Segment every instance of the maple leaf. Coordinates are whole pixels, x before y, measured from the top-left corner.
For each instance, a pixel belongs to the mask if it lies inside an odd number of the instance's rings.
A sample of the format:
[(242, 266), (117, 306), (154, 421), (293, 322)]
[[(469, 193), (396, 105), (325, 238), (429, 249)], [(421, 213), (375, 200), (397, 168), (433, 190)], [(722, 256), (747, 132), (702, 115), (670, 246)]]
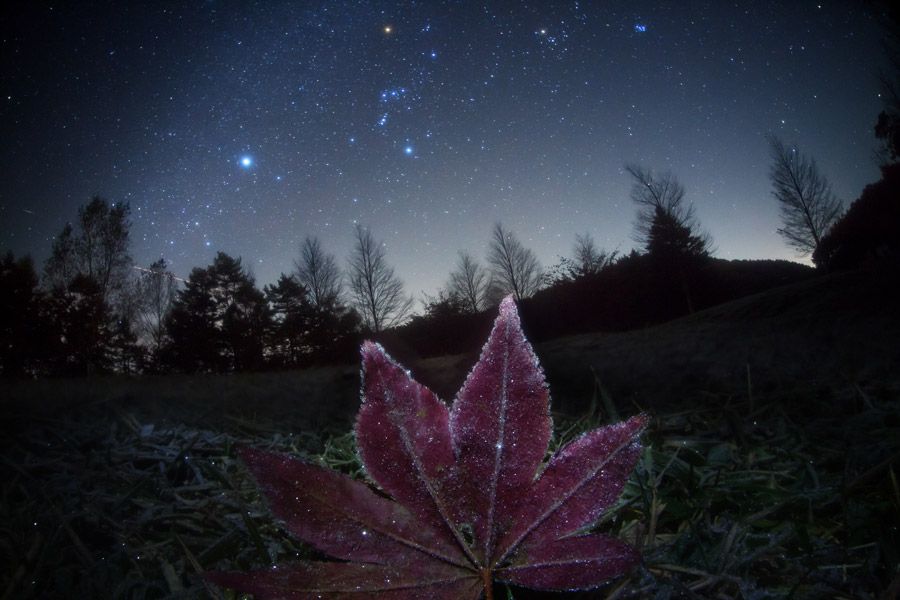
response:
[(618, 424), (590, 431), (561, 449), (543, 465), (552, 430), (547, 387), (535, 354), (523, 334), (512, 298), (504, 299), (487, 343), (450, 409), (371, 341), (362, 344), (363, 398), (355, 428), (359, 454), (368, 474), (383, 493), (349, 477), (291, 456), (244, 448), (239, 453), (270, 502), (270, 508), (292, 535), (342, 562), (304, 561), (249, 573), (211, 572), (205, 577), (216, 584), (254, 594), (257, 598), (382, 598), (491, 599), (493, 581), (552, 591), (590, 589), (626, 572), (640, 559), (636, 551), (614, 537), (579, 533), (614, 504), (640, 453), (639, 437), (648, 422), (643, 414)]

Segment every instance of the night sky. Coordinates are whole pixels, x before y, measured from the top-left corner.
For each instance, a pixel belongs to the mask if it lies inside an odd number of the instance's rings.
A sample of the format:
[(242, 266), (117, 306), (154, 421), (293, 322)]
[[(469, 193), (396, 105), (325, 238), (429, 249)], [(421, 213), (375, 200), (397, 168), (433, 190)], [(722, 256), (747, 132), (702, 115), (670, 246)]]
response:
[(879, 27), (862, 2), (570, 2), (326, 2), (24, 2), (5, 8), (2, 20), (0, 123), (0, 247), (44, 261), (55, 235), (95, 193), (133, 209), (133, 257), (141, 265), (165, 256), (179, 276), (209, 263), (217, 250), (241, 257), (263, 285), (291, 268), (304, 235), (317, 234), (342, 265), (350, 249), (354, 223), (361, 223), (386, 242), (388, 258), (415, 297), (444, 283), (461, 248), (483, 259), (492, 223), (502, 221), (548, 266), (570, 252), (576, 233), (591, 232), (601, 247), (624, 252), (632, 248), (633, 214), (625, 162), (675, 173), (722, 258), (795, 258), (776, 232), (779, 211), (769, 191), (767, 134), (774, 133), (815, 157), (839, 197), (849, 204), (878, 174), (873, 127), (880, 108), (878, 70), (883, 61)]

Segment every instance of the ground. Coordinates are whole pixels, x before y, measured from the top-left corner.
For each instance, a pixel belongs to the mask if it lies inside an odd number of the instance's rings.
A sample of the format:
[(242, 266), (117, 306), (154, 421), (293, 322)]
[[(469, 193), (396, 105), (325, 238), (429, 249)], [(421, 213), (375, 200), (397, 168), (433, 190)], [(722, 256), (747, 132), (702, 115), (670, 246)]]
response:
[[(597, 526), (639, 546), (645, 559), (632, 574), (600, 590), (558, 596), (593, 598), (752, 598), (789, 597), (880, 598), (899, 591), (900, 493), (896, 473), (900, 450), (900, 327), (891, 279), (882, 273), (861, 272), (821, 277), (727, 304), (660, 326), (622, 334), (590, 334), (551, 341), (536, 348), (549, 377), (556, 427), (555, 448), (585, 429), (645, 410), (654, 417), (645, 439), (647, 448), (618, 506)], [(110, 378), (3, 383), (2, 488), (0, 550), (8, 567), (0, 577), (3, 597), (201, 598), (213, 595), (198, 575), (210, 568), (253, 568), (299, 557), (319, 557), (280, 530), (233, 451), (236, 445), (247, 444), (301, 454), (362, 478), (349, 432), (358, 404), (358, 368), (353, 366), (296, 372), (202, 377)], [(466, 355), (426, 360), (411, 366), (414, 375), (447, 398), (458, 387), (478, 355), (475, 349)], [(513, 598), (558, 597), (513, 589)]]

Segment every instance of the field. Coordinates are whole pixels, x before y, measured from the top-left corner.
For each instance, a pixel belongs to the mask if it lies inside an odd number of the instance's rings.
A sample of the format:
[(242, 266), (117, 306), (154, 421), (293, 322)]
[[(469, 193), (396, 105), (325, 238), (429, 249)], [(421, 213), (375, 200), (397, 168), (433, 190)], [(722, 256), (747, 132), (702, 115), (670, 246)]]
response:
[[(727, 304), (657, 327), (616, 335), (590, 334), (551, 341), (536, 348), (549, 377), (556, 426), (555, 447), (584, 430), (645, 410), (654, 417), (645, 439), (647, 448), (616, 509), (597, 525), (640, 547), (644, 562), (628, 577), (593, 592), (548, 594), (498, 588), (497, 598), (889, 598), (900, 592), (900, 486), (896, 477), (900, 450), (900, 302), (884, 277), (855, 273), (819, 278)], [(357, 367), (337, 367), (300, 372), (225, 376), (57, 380), (2, 384), (3, 416), (0, 553), (5, 566), (0, 577), (1, 598), (216, 598), (199, 577), (206, 569), (247, 569), (303, 557), (321, 558), (285, 534), (271, 517), (243, 467), (235, 459), (234, 446), (247, 444), (301, 454), (357, 477), (363, 477), (349, 432), (358, 403)], [(460, 384), (478, 352), (426, 360), (411, 366), (415, 376), (448, 398)]]

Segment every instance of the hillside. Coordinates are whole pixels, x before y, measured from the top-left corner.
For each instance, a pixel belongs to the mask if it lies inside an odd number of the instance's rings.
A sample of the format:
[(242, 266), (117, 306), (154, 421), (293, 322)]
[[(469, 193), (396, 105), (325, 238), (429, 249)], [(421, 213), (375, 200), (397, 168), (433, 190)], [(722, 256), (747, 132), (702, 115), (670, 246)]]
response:
[[(897, 292), (884, 280), (863, 272), (815, 278), (724, 304), (666, 324), (628, 333), (583, 335), (550, 341), (535, 347), (549, 375), (557, 445), (611, 420), (610, 406), (625, 416), (647, 408), (653, 420), (645, 436), (646, 448), (614, 512), (599, 527), (641, 549), (644, 561), (627, 576), (598, 591), (562, 595), (495, 590), (495, 597), (536, 598), (782, 597), (881, 598), (900, 588), (897, 567), (896, 461), (900, 460), (900, 355)], [(242, 444), (305, 456), (354, 477), (364, 477), (350, 428), (359, 404), (357, 367), (342, 367), (295, 372), (210, 376), (118, 377), (0, 384), (4, 415), (0, 446), (3, 531), (0, 535), (0, 557), (10, 566), (0, 578), (6, 598), (82, 597), (200, 598), (217, 597), (199, 575), (209, 569), (252, 569), (317, 555), (285, 533), (270, 513), (234, 450)], [(410, 363), (414, 375), (450, 399), (478, 355), (474, 352)], [(586, 410), (596, 389), (591, 368), (598, 374), (605, 394), (592, 411)]]
[[(646, 407), (668, 407), (696, 399), (702, 392), (747, 396), (748, 368), (751, 386), (759, 392), (771, 393), (784, 387), (841, 385), (846, 386), (874, 380), (900, 380), (900, 309), (900, 294), (896, 282), (869, 272), (848, 272), (817, 277), (722, 304), (664, 324), (628, 332), (586, 334), (556, 339), (536, 345), (536, 350), (547, 373), (556, 409), (580, 410), (591, 396), (594, 383), (592, 368), (616, 401)], [(423, 360), (413, 369), (423, 381), (429, 382), (446, 397), (450, 397), (477, 357), (475, 353)]]
[[(699, 393), (721, 393), (746, 396), (748, 365), (752, 388), (769, 393), (784, 386), (848, 385), (900, 377), (900, 319), (897, 315), (900, 297), (888, 282), (869, 273), (855, 272), (822, 276), (748, 296), (661, 325), (620, 333), (595, 333), (564, 337), (534, 345), (551, 385), (555, 409), (576, 412), (584, 408), (594, 390), (593, 370), (617, 402), (645, 407), (665, 407), (696, 400)], [(348, 428), (358, 405), (358, 370), (357, 366), (316, 368), (300, 371), (229, 375), (118, 377), (9, 383), (0, 381), (0, 392), (12, 405), (67, 408), (111, 402), (135, 410), (150, 419), (171, 417), (183, 422), (228, 424), (233, 418), (269, 419), (286, 429)], [(480, 346), (464, 354), (410, 361), (386, 342), (387, 351), (400, 356), (418, 379), (432, 387), (444, 399), (450, 401), (477, 357)]]

